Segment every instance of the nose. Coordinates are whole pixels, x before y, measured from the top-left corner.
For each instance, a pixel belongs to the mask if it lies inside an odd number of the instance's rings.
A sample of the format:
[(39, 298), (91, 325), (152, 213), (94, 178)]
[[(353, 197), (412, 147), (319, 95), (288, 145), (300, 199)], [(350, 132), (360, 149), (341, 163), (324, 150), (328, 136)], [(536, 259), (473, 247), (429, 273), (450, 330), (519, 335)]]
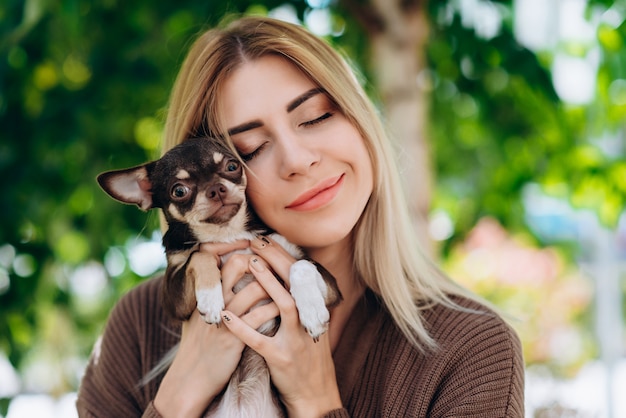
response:
[(227, 193), (227, 189), (224, 185), (220, 183), (217, 183), (213, 185), (207, 190), (207, 195), (208, 199), (215, 201), (221, 201), (226, 197)]
[(281, 149), (279, 165), (281, 178), (292, 178), (298, 175), (306, 175), (310, 169), (319, 164), (321, 157), (319, 152), (315, 147), (313, 143), (311, 143), (312, 139), (300, 138), (296, 136), (289, 136), (279, 141), (279, 148)]

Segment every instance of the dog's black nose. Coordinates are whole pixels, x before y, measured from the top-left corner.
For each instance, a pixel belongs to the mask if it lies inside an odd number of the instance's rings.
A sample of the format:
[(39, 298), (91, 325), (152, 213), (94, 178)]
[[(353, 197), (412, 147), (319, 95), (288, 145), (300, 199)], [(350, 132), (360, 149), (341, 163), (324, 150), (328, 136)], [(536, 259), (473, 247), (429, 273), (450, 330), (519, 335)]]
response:
[(221, 183), (217, 183), (210, 187), (207, 192), (207, 197), (212, 200), (217, 201), (223, 200), (226, 196), (227, 195), (227, 191), (226, 187), (222, 184)]

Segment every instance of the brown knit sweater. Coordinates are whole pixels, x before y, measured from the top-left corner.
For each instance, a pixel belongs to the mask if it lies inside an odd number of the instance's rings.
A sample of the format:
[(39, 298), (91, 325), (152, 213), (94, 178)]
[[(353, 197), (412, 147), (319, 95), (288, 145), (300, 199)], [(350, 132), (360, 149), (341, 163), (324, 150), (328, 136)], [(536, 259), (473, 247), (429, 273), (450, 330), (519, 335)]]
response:
[[(344, 408), (329, 412), (328, 417), (524, 417), (524, 369), (520, 343), (515, 333), (501, 318), (474, 302), (463, 299), (456, 300), (460, 305), (485, 312), (478, 314), (436, 306), (424, 312), (424, 318), (432, 336), (440, 346), (436, 352), (424, 355), (410, 345), (393, 323), (388, 313), (369, 290), (351, 315), (334, 355), (338, 384)], [(137, 385), (140, 380), (179, 339), (180, 325), (167, 319), (159, 304), (160, 278), (156, 278), (143, 283), (121, 299), (112, 312), (100, 343), (95, 349), (79, 390), (77, 406), (80, 417), (160, 417), (152, 402), (160, 383), (158, 379), (143, 387)]]

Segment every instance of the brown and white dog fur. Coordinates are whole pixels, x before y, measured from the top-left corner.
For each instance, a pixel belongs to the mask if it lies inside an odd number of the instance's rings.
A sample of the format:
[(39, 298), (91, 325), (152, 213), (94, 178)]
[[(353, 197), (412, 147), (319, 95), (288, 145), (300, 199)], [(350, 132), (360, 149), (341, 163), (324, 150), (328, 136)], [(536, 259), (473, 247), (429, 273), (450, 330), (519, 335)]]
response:
[[(329, 318), (328, 308), (340, 302), (341, 296), (333, 277), (322, 267), (310, 260), (303, 260), (301, 250), (277, 234), (272, 234), (255, 216), (247, 203), (245, 191), (247, 179), (241, 163), (222, 143), (210, 138), (192, 138), (173, 148), (157, 160), (132, 168), (105, 172), (98, 176), (98, 184), (113, 198), (124, 203), (136, 204), (143, 210), (161, 208), (168, 225), (162, 240), (168, 263), (163, 284), (162, 301), (164, 309), (175, 318), (187, 321), (196, 308), (208, 324), (220, 324), (224, 303), (218, 259), (199, 250), (200, 243), (213, 242), (232, 242), (269, 234), (298, 260), (290, 269), (290, 290), (297, 306), (301, 323), (315, 341), (327, 330)], [(208, 409), (207, 416), (222, 417), (284, 417), (284, 411), (270, 382), (269, 372), (263, 358), (251, 349), (245, 348), (239, 364), (222, 396), (215, 400)], [(259, 331), (272, 336), (280, 324), (276, 318), (260, 327)], [(253, 279), (249, 273), (234, 287), (237, 292)], [(167, 367), (174, 353), (160, 366)]]

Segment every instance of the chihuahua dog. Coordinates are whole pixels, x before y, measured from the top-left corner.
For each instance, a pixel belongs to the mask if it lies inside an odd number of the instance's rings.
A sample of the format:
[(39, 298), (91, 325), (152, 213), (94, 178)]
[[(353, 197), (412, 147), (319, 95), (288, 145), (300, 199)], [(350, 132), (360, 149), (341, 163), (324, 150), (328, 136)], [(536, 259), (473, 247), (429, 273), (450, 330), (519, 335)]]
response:
[[(301, 323), (315, 341), (328, 329), (329, 308), (340, 302), (342, 298), (334, 278), (319, 264), (303, 259), (301, 250), (264, 226), (248, 205), (245, 191), (247, 180), (241, 161), (225, 146), (213, 138), (191, 138), (171, 149), (159, 159), (136, 167), (102, 173), (96, 178), (103, 190), (118, 201), (139, 206), (143, 211), (160, 207), (167, 222), (167, 230), (163, 237), (167, 266), (162, 288), (162, 303), (165, 311), (175, 318), (186, 321), (196, 308), (206, 323), (220, 325), (224, 303), (219, 266), (229, 255), (218, 261), (214, 256), (199, 251), (200, 244), (210, 242), (231, 242), (269, 236), (284, 247), (298, 261), (290, 268), (289, 289), (297, 306)], [(269, 371), (262, 357), (246, 346), (239, 364), (222, 396), (215, 400), (208, 409), (207, 416), (224, 417), (284, 417), (284, 411), (270, 382)], [(260, 326), (259, 331), (271, 337), (279, 327), (278, 318)], [(236, 293), (254, 278), (247, 273), (232, 290)]]

